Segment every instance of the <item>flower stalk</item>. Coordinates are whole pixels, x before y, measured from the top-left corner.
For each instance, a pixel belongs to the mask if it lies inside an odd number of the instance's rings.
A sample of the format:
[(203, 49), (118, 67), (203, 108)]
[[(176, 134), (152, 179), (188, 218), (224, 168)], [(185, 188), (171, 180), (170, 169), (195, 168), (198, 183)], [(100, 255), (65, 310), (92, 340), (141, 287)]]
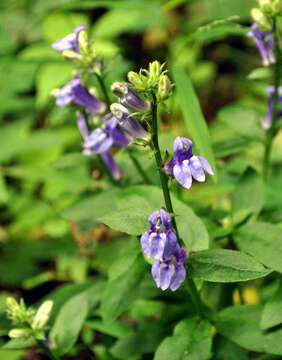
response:
[(273, 17), (273, 25), (274, 45), (275, 55), (276, 61), (274, 65), (274, 87), (273, 108), (272, 121), (271, 126), (268, 130), (266, 136), (264, 156), (263, 163), (263, 177), (266, 182), (267, 180), (269, 171), (271, 154), (273, 140), (276, 134), (277, 128), (278, 104), (279, 94), (280, 75), (281, 69), (280, 71), (281, 61), (281, 55), (277, 25), (277, 21), (276, 17)]
[(59, 358), (55, 356), (49, 348), (45, 345), (43, 341), (39, 340), (37, 340), (37, 343), (40, 348), (44, 354), (46, 354), (50, 359), (51, 360), (59, 360)]

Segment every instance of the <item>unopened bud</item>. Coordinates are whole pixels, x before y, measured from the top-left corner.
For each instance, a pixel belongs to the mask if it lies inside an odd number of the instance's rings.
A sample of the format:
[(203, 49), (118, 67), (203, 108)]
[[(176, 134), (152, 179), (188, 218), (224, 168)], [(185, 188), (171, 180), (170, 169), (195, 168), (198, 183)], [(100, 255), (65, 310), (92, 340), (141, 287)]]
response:
[(165, 99), (169, 96), (171, 89), (171, 82), (167, 75), (161, 75), (159, 82), (158, 90), (158, 94), (160, 98), (164, 100)]
[(13, 339), (18, 338), (22, 338), (27, 336), (29, 332), (29, 330), (27, 329), (16, 329), (18, 328), (10, 330), (8, 336), (9, 334), (9, 337)]
[(78, 36), (78, 40), (79, 48), (81, 52), (86, 53), (89, 51), (89, 44), (87, 32), (84, 30), (83, 30), (79, 32)]
[(159, 62), (157, 61), (155, 61), (149, 64), (149, 72), (152, 77), (158, 77), (160, 75), (161, 71), (161, 66)]
[(31, 325), (33, 329), (40, 329), (48, 322), (53, 306), (53, 301), (49, 300), (47, 300), (40, 306), (33, 320)]
[(19, 306), (17, 302), (14, 298), (10, 297), (9, 296), (6, 300), (6, 304), (7, 308), (11, 309), (12, 311), (12, 309), (17, 307)]
[(270, 14), (271, 15), (275, 15), (279, 10), (281, 6), (280, 0), (259, 0), (259, 4), (261, 8), (261, 10), (266, 12)]
[(254, 8), (251, 10), (251, 14), (255, 22), (267, 29), (269, 29), (270, 28), (270, 24), (268, 22), (266, 18), (260, 9), (256, 8)]
[(124, 96), (128, 94), (128, 88), (126, 84), (121, 82), (114, 82), (111, 86), (111, 90), (114, 95), (118, 97)]
[(129, 81), (133, 86), (137, 87), (142, 86), (142, 81), (139, 76), (136, 72), (130, 71), (127, 76)]
[(72, 50), (64, 50), (62, 53), (63, 56), (68, 59), (73, 60), (80, 62), (81, 62), (83, 58), (82, 59), (82, 55)]

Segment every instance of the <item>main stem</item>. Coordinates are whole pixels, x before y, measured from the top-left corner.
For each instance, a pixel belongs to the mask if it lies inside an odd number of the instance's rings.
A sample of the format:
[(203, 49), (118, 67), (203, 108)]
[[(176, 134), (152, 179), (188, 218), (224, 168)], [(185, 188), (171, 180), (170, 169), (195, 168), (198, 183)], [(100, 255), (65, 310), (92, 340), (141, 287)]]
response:
[(41, 348), (42, 352), (46, 354), (51, 360), (58, 360), (58, 359), (51, 351), (42, 341), (38, 340), (37, 339), (37, 343), (40, 348)]
[(157, 103), (155, 94), (152, 94), (153, 98), (152, 109), (152, 140), (155, 158), (160, 178), (164, 198), (167, 211), (172, 215), (172, 225), (179, 239), (179, 235), (175, 219), (172, 203), (169, 190), (168, 183), (168, 179), (166, 174), (164, 173), (163, 168), (164, 164), (162, 158), (159, 146), (158, 137), (158, 130), (157, 107)]
[(110, 104), (111, 104), (109, 96), (108, 97), (108, 92), (107, 92), (103, 77), (100, 75), (96, 73), (97, 78), (100, 86), (105, 98), (105, 101), (107, 105), (108, 111), (110, 108)]
[(277, 26), (277, 20), (275, 16), (273, 19), (273, 31), (274, 39), (275, 57), (276, 61), (274, 67), (274, 91), (273, 106), (272, 121), (271, 126), (268, 131), (266, 135), (265, 150), (264, 154), (263, 167), (263, 177), (265, 181), (267, 181), (270, 164), (270, 160), (273, 140), (276, 134), (277, 120), (278, 107), (279, 91), (280, 76), (281, 56), (278, 31)]
[[(168, 184), (168, 180), (167, 175), (163, 172), (163, 168), (164, 164), (162, 158), (159, 146), (158, 137), (158, 128), (157, 105), (157, 101), (156, 97), (154, 93), (152, 93), (153, 102), (152, 103), (152, 140), (155, 158), (160, 178), (164, 198), (167, 211), (172, 215), (172, 224), (178, 238), (180, 239), (175, 218), (169, 189)], [(187, 279), (187, 287), (189, 292), (198, 314), (201, 318), (205, 317), (202, 304), (201, 299), (189, 270), (188, 268)]]

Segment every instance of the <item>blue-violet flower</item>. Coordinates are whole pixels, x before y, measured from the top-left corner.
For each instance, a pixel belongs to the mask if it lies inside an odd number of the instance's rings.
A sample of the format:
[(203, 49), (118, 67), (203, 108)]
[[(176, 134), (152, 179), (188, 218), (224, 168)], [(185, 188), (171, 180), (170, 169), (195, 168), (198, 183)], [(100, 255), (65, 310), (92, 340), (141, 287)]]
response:
[[(272, 124), (272, 120), (274, 107), (274, 94), (275, 90), (274, 86), (270, 86), (266, 88), (266, 92), (269, 94), (268, 101), (268, 109), (265, 117), (263, 121), (262, 122), (262, 127), (267, 130), (268, 129), (270, 128)], [(281, 107), (282, 101), (282, 86), (280, 86), (278, 90), (278, 105), (280, 105)], [(282, 110), (280, 107), (277, 112), (277, 119), (281, 117), (282, 117)]]
[[(89, 135), (88, 127), (84, 116), (79, 112), (77, 114), (77, 121), (78, 127), (84, 140), (84, 149), (83, 154), (89, 156), (99, 154), (107, 167), (111, 173), (114, 179), (120, 179), (121, 173), (119, 168), (113, 156), (110, 151), (110, 147), (113, 145), (120, 146), (126, 146), (130, 140), (115, 126), (115, 122), (113, 117), (105, 116), (105, 123), (103, 129), (101, 128), (95, 130)], [(99, 134), (92, 134), (97, 130), (102, 130)], [(85, 146), (86, 142), (89, 147)]]
[(52, 44), (52, 47), (57, 50), (60, 51), (68, 50), (72, 50), (78, 53), (79, 52), (79, 48), (78, 37), (80, 32), (86, 29), (86, 23), (85, 23), (81, 25), (77, 27), (76, 27), (73, 33), (69, 34), (63, 38), (58, 40)]
[(165, 258), (161, 260), (157, 260), (152, 266), (152, 275), (155, 282), (158, 288), (165, 290), (169, 288), (173, 291), (177, 290), (184, 281), (186, 276), (185, 261), (186, 263), (187, 255), (186, 250), (182, 248), (177, 244), (176, 244), (173, 251), (170, 255)]
[(251, 27), (251, 29), (248, 34), (249, 37), (252, 37), (258, 49), (262, 58), (263, 64), (265, 66), (267, 66), (272, 63), (275, 63), (274, 44), (273, 35), (271, 38), (271, 32), (263, 31), (261, 31), (259, 25), (255, 22)]
[(150, 231), (145, 232), (141, 237), (141, 246), (147, 258), (153, 257), (154, 259), (158, 260), (168, 256), (172, 253), (175, 246), (177, 242), (177, 237), (175, 233), (171, 229), (170, 225), (171, 219), (169, 214), (165, 210), (161, 209), (160, 211), (156, 211), (151, 214), (148, 218), (148, 222), (150, 223)]
[(122, 105), (118, 103), (113, 103), (110, 107), (111, 111), (117, 120), (122, 129), (123, 129), (130, 135), (134, 138), (147, 139), (149, 135), (148, 133), (137, 120), (133, 117), (131, 115), (127, 108)]
[(54, 93), (56, 100), (56, 104), (61, 107), (63, 107), (71, 103), (81, 106), (93, 113), (100, 114), (104, 112), (106, 108), (106, 104), (95, 97), (89, 92), (87, 88), (82, 85), (80, 78), (76, 75), (69, 83), (59, 90)]
[(120, 104), (121, 104), (127, 108), (132, 110), (136, 112), (146, 112), (150, 110), (150, 104), (144, 100), (131, 88), (125, 83), (121, 82), (114, 82), (111, 87), (111, 89), (114, 95), (116, 95), (119, 99)]
[(177, 137), (174, 142), (174, 154), (171, 160), (165, 164), (165, 170), (169, 175), (173, 175), (178, 183), (188, 190), (192, 186), (192, 177), (199, 182), (205, 182), (205, 170), (209, 175), (214, 175), (212, 168), (208, 161), (202, 156), (195, 156), (192, 151), (193, 145), (192, 141), (184, 137)]

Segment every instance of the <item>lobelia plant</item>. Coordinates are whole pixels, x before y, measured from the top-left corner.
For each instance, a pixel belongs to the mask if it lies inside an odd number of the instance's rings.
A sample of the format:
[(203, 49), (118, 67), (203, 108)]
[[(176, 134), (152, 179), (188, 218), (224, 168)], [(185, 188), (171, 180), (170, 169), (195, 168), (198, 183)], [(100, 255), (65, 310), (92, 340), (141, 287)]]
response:
[[(254, 23), (248, 28), (233, 23), (233, 18), (216, 21), (189, 36), (189, 41), (218, 39), (218, 35), (241, 34), (252, 38), (262, 59), (263, 67), (258, 70), (270, 82), (266, 90), (268, 98), (267, 110), (263, 121), (254, 108), (245, 110), (240, 104), (232, 104), (218, 113), (220, 121), (211, 125), (212, 140), (191, 81), (182, 63), (181, 45), (187, 41), (180, 38), (171, 48), (167, 64), (155, 60), (135, 72), (126, 65), (127, 80), (111, 71), (115, 59), (105, 60), (88, 35), (86, 22), (78, 26), (71, 33), (50, 45), (73, 66), (72, 79), (59, 89), (52, 90), (57, 109), (67, 107), (73, 112), (75, 124), (69, 136), (81, 134), (81, 154), (69, 154), (64, 158), (53, 162), (42, 175), (59, 178), (58, 203), (53, 202), (51, 194), (57, 182), (43, 188), (48, 200), (35, 217), (40, 217), (46, 208), (60, 212), (60, 220), (66, 219), (67, 231), (60, 235), (60, 224), (50, 222), (44, 227), (51, 233), (59, 233), (50, 251), (45, 244), (33, 253), (29, 247), (22, 255), (34, 259), (39, 251), (38, 263), (26, 268), (29, 278), (22, 284), (25, 289), (43, 279), (61, 284), (38, 306), (27, 307), (22, 298), (19, 302), (9, 296), (6, 300), (6, 316), (10, 322), (7, 333), (10, 339), (3, 349), (39, 348), (50, 360), (71, 359), (126, 360), (226, 360), (231, 359), (248, 360), (279, 359), (282, 355), (282, 305), (281, 258), (282, 250), (281, 215), (279, 210), (281, 194), (276, 193), (269, 172), (275, 170), (271, 163), (271, 153), (274, 140), (281, 128), (282, 105), (281, 68), (281, 6), (278, 0), (259, 0), (259, 7), (251, 10)], [(123, 11), (111, 5), (104, 22), (98, 23), (92, 30), (99, 40), (99, 31), (106, 34), (101, 43), (116, 29), (106, 29), (112, 17)], [(95, 181), (86, 181), (84, 187), (78, 186), (87, 172), (92, 173), (98, 166), (100, 172)], [(48, 264), (48, 271), (34, 277), (33, 268), (40, 268), (44, 259)], [(161, 8), (162, 12), (169, 11), (180, 3), (169, 0)], [(7, 172), (8, 176), (27, 176), (20, 167)], [(74, 177), (69, 196), (64, 198), (69, 175)], [(188, 131), (173, 122), (181, 114)], [(53, 265), (48, 252), (58, 251)], [(148, 9), (153, 13), (159, 5), (153, 2)], [(20, 220), (33, 222), (29, 215)], [(85, 171), (77, 171), (83, 161)], [(35, 175), (36, 188), (42, 187)], [(259, 149), (264, 146), (263, 160)], [(73, 171), (71, 161), (78, 164)], [(75, 239), (69, 248), (70, 238)], [(15, 208), (22, 206), (15, 201)], [(19, 149), (25, 148), (20, 142)]]

